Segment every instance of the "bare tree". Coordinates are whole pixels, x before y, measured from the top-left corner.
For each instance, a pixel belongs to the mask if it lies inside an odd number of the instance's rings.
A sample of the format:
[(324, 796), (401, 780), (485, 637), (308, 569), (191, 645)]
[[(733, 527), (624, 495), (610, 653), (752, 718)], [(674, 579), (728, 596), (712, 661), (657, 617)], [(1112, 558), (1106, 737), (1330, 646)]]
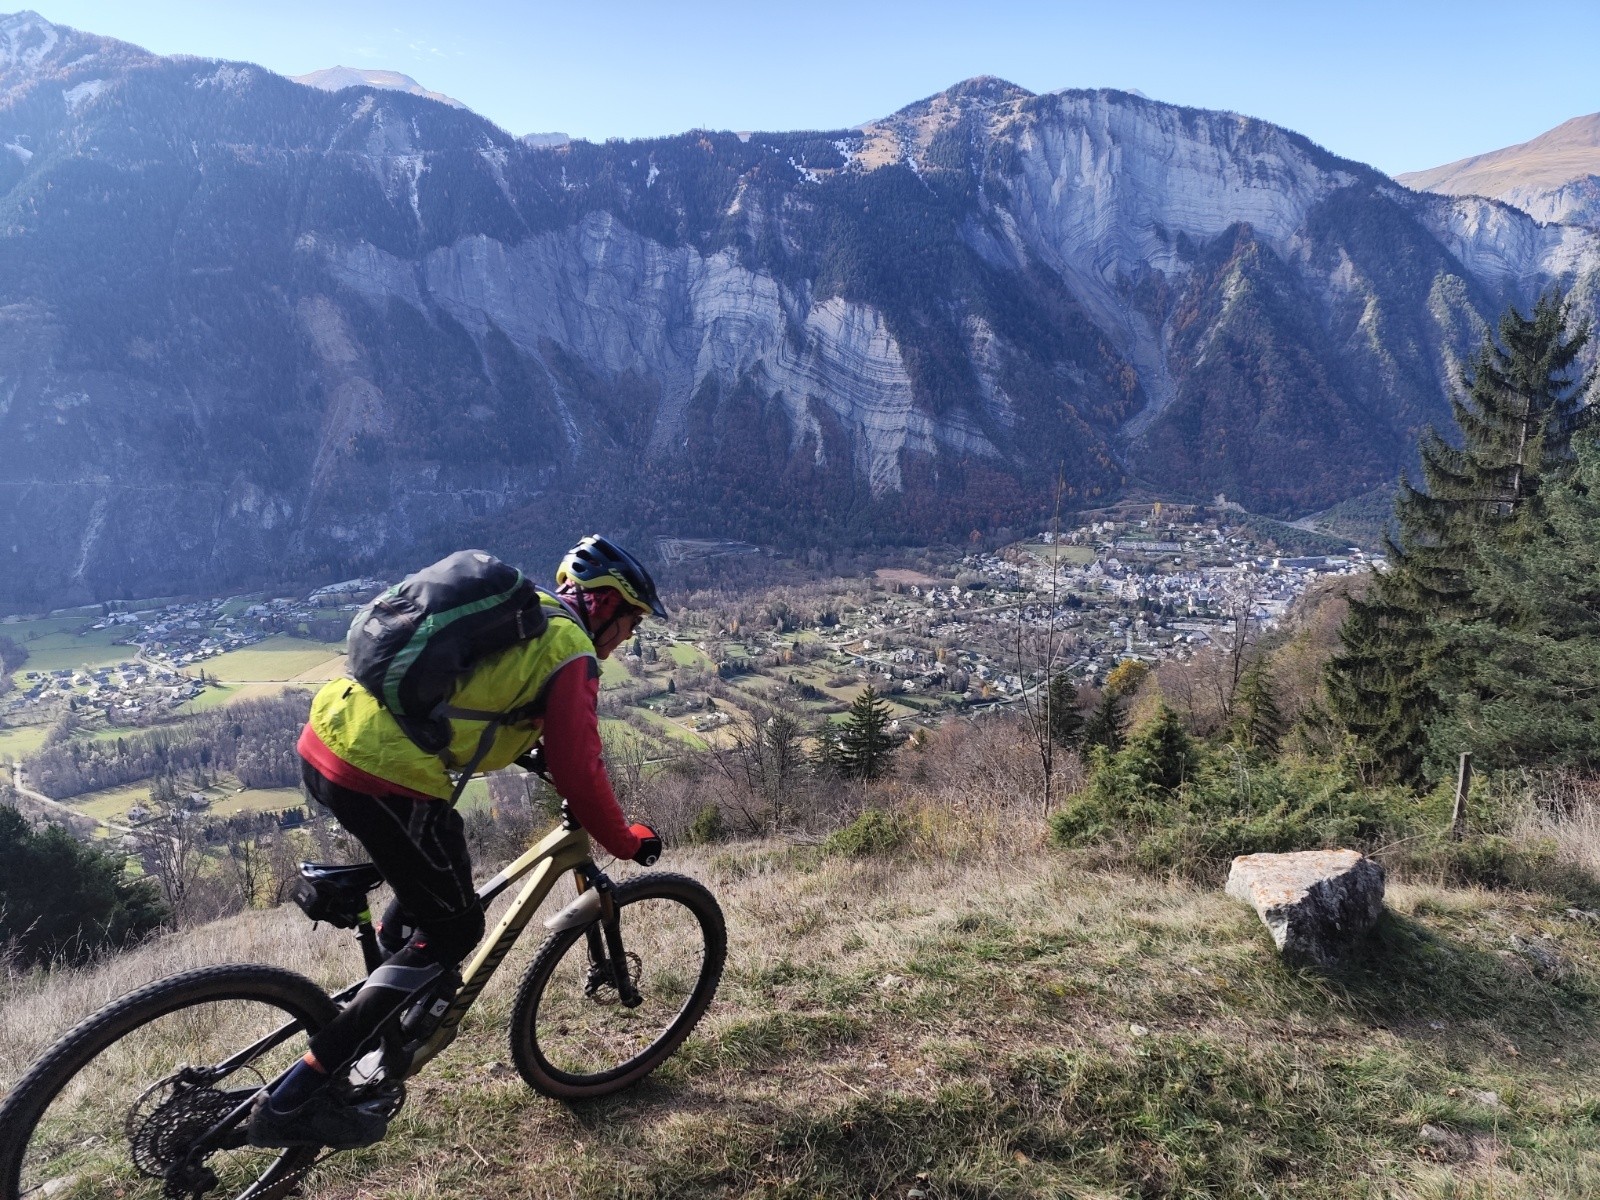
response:
[(164, 899), (180, 924), (193, 917), (194, 892), (204, 865), (204, 849), (196, 816), (178, 803), (163, 803), (158, 817), (148, 824), (141, 843), (146, 869), (160, 884)]
[[(1047, 815), (1053, 806), (1053, 787), (1058, 746), (1053, 736), (1052, 705), (1055, 701), (1055, 690), (1049, 685), (1061, 662), (1067, 644), (1059, 624), (1060, 594), (1060, 535), (1061, 505), (1065, 487), (1064, 474), (1058, 473), (1051, 530), (1051, 562), (1048, 611), (1043, 629), (1029, 643), (1025, 610), (1018, 612), (1012, 641), (1018, 681), (1021, 688), (1021, 701), (1032, 743), (1038, 754), (1043, 776), (1042, 808)], [(1033, 687), (1029, 687), (1030, 674), (1038, 676)]]
[(810, 765), (804, 750), (805, 725), (795, 709), (780, 699), (752, 705), (746, 719), (731, 726), (731, 744), (708, 751), (707, 758), (729, 787), (724, 799), (751, 831), (778, 830), (793, 817), (808, 784)]
[(1249, 655), (1257, 639), (1259, 628), (1254, 616), (1257, 600), (1256, 589), (1251, 585), (1227, 597), (1224, 611), (1229, 619), (1229, 629), (1220, 636), (1212, 635), (1212, 641), (1220, 653), (1220, 669), (1212, 673), (1211, 684), (1216, 693), (1217, 705), (1224, 721), (1231, 718), (1235, 699), (1241, 679), (1248, 664)]
[(266, 885), (272, 876), (272, 849), (270, 835), (251, 833), (231, 842), (223, 865), (226, 879), (244, 909), (256, 907)]

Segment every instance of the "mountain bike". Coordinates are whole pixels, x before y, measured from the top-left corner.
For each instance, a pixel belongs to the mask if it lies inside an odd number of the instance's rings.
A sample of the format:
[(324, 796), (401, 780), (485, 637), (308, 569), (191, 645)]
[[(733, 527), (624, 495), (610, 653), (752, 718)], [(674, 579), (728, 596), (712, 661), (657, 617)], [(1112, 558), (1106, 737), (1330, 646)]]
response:
[[(64, 1035), (24, 1074), (0, 1107), (0, 1200), (106, 1196), (267, 1200), (288, 1195), (328, 1151), (318, 1148), (260, 1149), (246, 1144), (246, 1125), (254, 1095), (279, 1081), (303, 1053), (305, 1037), (329, 1022), (362, 982), (330, 996), (302, 974), (266, 965), (228, 964), (177, 973), (118, 998)], [(548, 932), (516, 990), (508, 1027), (512, 1059), (526, 1083), (545, 1096), (571, 1101), (605, 1096), (640, 1081), (675, 1051), (706, 1012), (720, 980), (727, 950), (724, 922), (717, 900), (702, 884), (682, 875), (653, 871), (615, 883), (592, 862), (589, 839), (563, 805), (561, 824), (477, 891), (486, 906), (526, 876), (527, 882), (460, 974), (458, 992), (433, 981), (407, 999), (334, 1083), (349, 1103), (371, 1105), (391, 1116), (405, 1103), (405, 1082), (454, 1040), (462, 1020), (560, 877), (570, 871), (578, 896), (543, 923)], [(369, 975), (382, 961), (367, 896), (382, 880), (375, 865), (301, 864), (295, 899), (311, 918), (355, 930)]]

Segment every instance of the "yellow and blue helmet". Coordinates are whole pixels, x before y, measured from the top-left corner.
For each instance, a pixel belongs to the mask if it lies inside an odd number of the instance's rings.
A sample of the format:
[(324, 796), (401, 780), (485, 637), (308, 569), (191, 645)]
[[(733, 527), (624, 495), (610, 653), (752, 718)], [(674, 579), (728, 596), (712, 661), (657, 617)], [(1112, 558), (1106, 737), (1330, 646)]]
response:
[(629, 604), (664, 621), (668, 615), (658, 596), (655, 584), (650, 574), (636, 558), (603, 536), (595, 534), (585, 537), (565, 555), (556, 572), (555, 581), (558, 587), (569, 583), (584, 590), (607, 587), (616, 589)]

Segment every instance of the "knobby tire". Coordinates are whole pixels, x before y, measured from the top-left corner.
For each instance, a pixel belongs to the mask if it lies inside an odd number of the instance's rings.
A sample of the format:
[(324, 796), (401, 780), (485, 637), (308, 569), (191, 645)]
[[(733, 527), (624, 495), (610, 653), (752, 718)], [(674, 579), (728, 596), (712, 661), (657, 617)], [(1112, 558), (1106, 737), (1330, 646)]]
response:
[[(659, 872), (634, 877), (615, 886), (613, 894), (623, 931), (626, 954), (640, 953), (641, 991), (650, 996), (657, 983), (648, 946), (649, 925), (628, 923), (628, 909), (650, 900), (683, 907), (701, 944), (701, 956), (695, 979), (680, 1008), (648, 1044), (622, 1062), (592, 1072), (565, 1070), (551, 1061), (541, 1040), (542, 1005), (555, 1006), (546, 992), (559, 967), (572, 973), (576, 962), (587, 962), (584, 926), (549, 934), (538, 950), (518, 989), (510, 1020), (510, 1051), (521, 1075), (539, 1093), (562, 1100), (594, 1099), (625, 1089), (648, 1075), (678, 1048), (707, 1010), (718, 986), (726, 959), (726, 933), (722, 912), (711, 892), (697, 881), (678, 874)], [(610, 1011), (617, 1021), (628, 1021), (628, 1011), (597, 1007), (584, 1013), (595, 1022), (605, 1022)]]
[[(337, 1014), (337, 1005), (309, 979), (284, 969), (250, 964), (231, 964), (194, 969), (151, 983), (108, 1004), (59, 1038), (17, 1083), (0, 1106), (0, 1200), (19, 1200), (46, 1192), (43, 1187), (22, 1193), (21, 1173), (28, 1148), (48, 1108), (76, 1076), (119, 1041), (158, 1020), (190, 1008), (233, 1001), (254, 1002), (282, 1010), (285, 1020), (299, 1021), (308, 1033), (320, 1028)], [(272, 1200), (285, 1194), (319, 1155), (315, 1147), (286, 1148), (238, 1196), (253, 1200)], [(108, 1139), (122, 1138), (121, 1125), (104, 1131)]]

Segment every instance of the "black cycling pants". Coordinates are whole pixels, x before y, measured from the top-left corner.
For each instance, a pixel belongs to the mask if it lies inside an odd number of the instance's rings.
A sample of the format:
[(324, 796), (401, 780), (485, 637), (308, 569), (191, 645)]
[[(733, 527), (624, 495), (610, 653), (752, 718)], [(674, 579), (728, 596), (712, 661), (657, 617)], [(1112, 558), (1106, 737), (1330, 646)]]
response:
[(307, 762), (302, 775), (308, 794), (333, 813), (343, 827), (361, 843), (395, 894), (382, 918), (378, 939), (392, 956), (374, 972), (340, 1015), (312, 1037), (310, 1048), (321, 1065), (332, 1073), (353, 1060), (365, 1041), (417, 991), (456, 967), (483, 937), (486, 918), (473, 886), (470, 856), (460, 815), (445, 801), (355, 792), (333, 783)]

